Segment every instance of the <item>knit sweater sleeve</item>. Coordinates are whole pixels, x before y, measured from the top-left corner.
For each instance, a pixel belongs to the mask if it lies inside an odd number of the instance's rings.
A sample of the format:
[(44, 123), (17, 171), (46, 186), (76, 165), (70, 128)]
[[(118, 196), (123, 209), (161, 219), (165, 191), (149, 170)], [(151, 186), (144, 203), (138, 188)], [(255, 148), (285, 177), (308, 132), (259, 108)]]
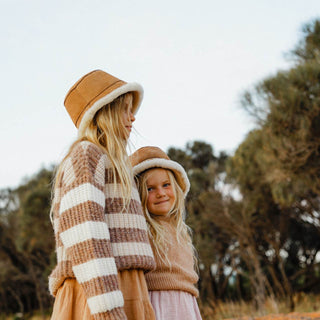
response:
[(72, 270), (77, 280), (83, 288), (87, 298), (87, 302), (94, 320), (127, 320), (123, 307), (124, 303), (122, 294), (119, 288), (117, 276), (117, 269), (111, 246), (109, 230), (105, 217), (105, 154), (94, 145), (87, 142), (82, 142), (75, 146), (65, 163), (61, 183), (61, 199), (59, 211), (59, 224), (60, 238), (72, 263)]

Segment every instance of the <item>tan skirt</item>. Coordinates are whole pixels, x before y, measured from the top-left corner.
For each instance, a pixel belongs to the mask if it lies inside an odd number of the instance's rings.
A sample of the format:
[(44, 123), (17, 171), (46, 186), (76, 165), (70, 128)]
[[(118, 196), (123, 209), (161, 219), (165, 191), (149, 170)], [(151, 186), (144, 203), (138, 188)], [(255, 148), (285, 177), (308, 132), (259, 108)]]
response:
[[(123, 270), (118, 273), (119, 286), (124, 298), (124, 309), (127, 316), (128, 320), (156, 320), (152, 306), (150, 302), (144, 274), (142, 270)], [(85, 294), (83, 289), (75, 279), (66, 279), (58, 291), (55, 300), (51, 320), (92, 320), (93, 318), (90, 313)]]

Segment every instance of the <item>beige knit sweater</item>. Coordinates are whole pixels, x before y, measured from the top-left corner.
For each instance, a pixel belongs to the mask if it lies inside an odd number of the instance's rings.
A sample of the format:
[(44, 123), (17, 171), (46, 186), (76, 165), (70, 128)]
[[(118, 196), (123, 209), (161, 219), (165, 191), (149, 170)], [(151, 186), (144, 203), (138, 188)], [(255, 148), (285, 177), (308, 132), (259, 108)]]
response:
[(87, 297), (87, 302), (94, 320), (111, 319), (118, 320), (127, 319), (123, 309), (123, 297), (118, 285), (117, 272), (126, 269), (142, 269), (146, 271), (154, 269), (155, 264), (151, 247), (148, 239), (146, 222), (142, 210), (138, 192), (134, 183), (129, 209), (122, 212), (123, 200), (118, 186), (114, 187), (114, 177), (111, 163), (106, 154), (95, 145), (89, 142), (80, 142), (75, 147), (63, 165), (61, 182), (56, 190), (56, 194), (53, 205), (54, 215), (54, 228), (56, 243), (57, 265), (49, 277), (49, 288), (52, 295), (56, 295), (57, 291), (66, 278), (76, 278), (83, 288)]
[[(198, 281), (198, 276), (194, 269), (194, 264), (192, 250), (188, 245), (178, 242), (175, 231), (168, 221), (161, 219), (158, 221), (164, 226), (167, 231), (166, 236), (169, 243), (167, 250), (168, 257), (171, 263), (171, 268), (167, 265), (155, 254), (156, 264), (157, 266), (155, 270), (150, 272), (146, 275), (147, 286), (149, 291), (174, 290), (185, 291), (197, 297), (199, 293), (195, 285)], [(152, 243), (153, 251), (155, 246)]]

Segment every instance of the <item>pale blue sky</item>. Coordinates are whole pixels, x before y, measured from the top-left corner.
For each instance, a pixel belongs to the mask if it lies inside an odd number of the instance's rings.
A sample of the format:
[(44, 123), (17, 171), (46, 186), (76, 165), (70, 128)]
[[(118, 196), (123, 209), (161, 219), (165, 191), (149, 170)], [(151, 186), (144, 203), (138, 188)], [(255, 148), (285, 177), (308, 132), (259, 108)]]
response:
[(183, 148), (188, 141), (203, 140), (213, 145), (216, 151), (225, 150), (232, 153), (253, 126), (238, 105), (241, 93), (259, 80), (289, 66), (284, 56), (298, 41), (302, 24), (320, 16), (320, 0), (232, 0), (228, 1), (206, 0), (193, 1), (185, 0), (140, 1), (126, 0), (107, 1), (97, 0), (57, 0), (53, 1), (35, 0), (0, 0), (1, 47), (0, 54), (2, 101), (0, 117), (0, 128), (2, 152), (0, 175), (0, 188), (17, 186), (23, 177), (34, 174), (40, 167), (59, 162), (76, 136), (76, 131), (63, 106), (64, 97), (70, 86), (84, 74), (94, 69), (100, 68), (124, 80), (139, 82), (144, 87), (145, 96), (134, 126), (139, 134), (132, 137), (136, 148), (146, 145), (157, 145), (165, 150), (171, 146)]

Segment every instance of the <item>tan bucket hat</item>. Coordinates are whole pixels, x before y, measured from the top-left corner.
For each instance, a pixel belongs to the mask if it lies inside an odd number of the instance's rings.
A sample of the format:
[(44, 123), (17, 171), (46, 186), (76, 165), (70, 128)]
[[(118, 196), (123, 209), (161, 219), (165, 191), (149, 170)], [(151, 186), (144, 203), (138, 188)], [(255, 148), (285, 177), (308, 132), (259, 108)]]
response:
[(107, 104), (111, 102), (121, 95), (129, 92), (133, 92), (133, 113), (136, 114), (143, 98), (143, 89), (141, 85), (137, 83), (127, 83), (101, 70), (95, 70), (85, 75), (74, 84), (68, 92), (64, 100), (64, 104), (71, 118), (78, 130), (79, 135), (82, 133), (93, 118), (97, 111)]
[(156, 168), (161, 168), (168, 169), (172, 171), (175, 177), (177, 182), (181, 188), (183, 192), (185, 198), (190, 188), (190, 183), (186, 172), (182, 166), (178, 163), (170, 159), (166, 153), (157, 147), (151, 146), (146, 146), (148, 147), (143, 147), (134, 152), (130, 157), (130, 159), (133, 169), (134, 177), (149, 169)]

